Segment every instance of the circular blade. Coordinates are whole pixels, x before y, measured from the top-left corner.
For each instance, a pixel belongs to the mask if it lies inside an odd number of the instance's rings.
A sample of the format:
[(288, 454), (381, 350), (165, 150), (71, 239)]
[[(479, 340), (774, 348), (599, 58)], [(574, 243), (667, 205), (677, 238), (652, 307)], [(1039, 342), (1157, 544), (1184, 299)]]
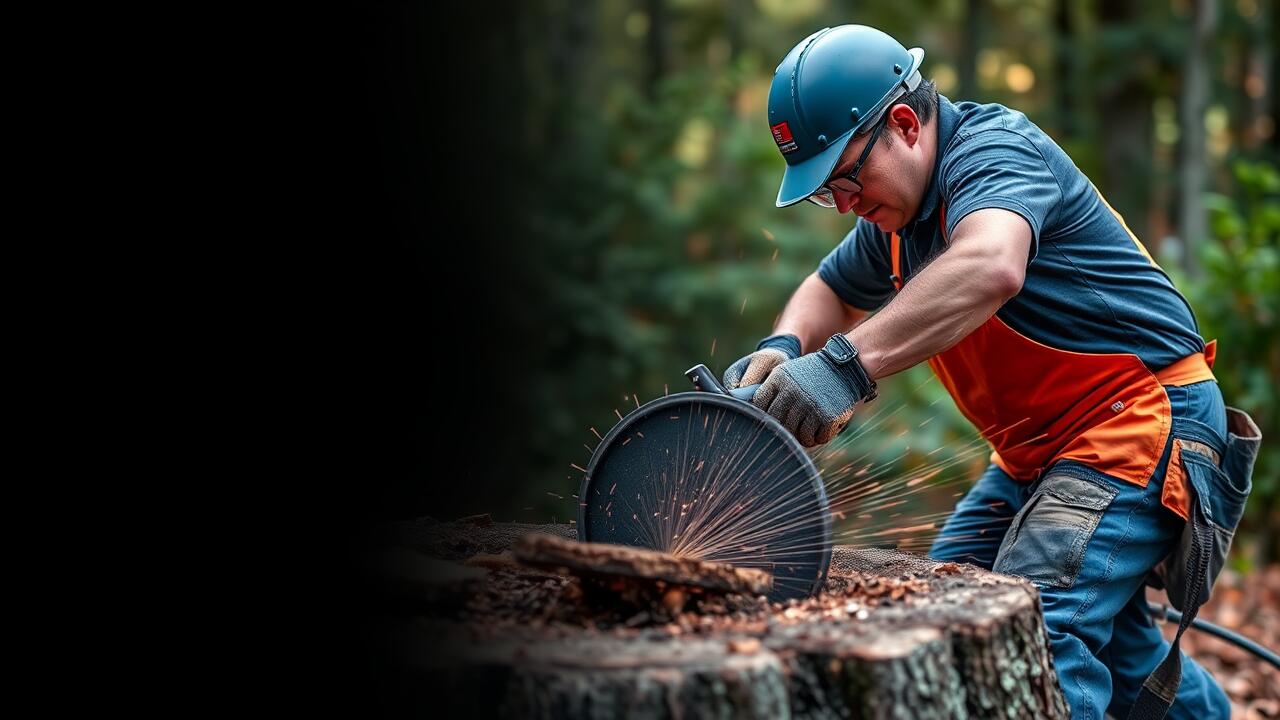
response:
[(814, 595), (824, 584), (831, 553), (831, 523), (825, 491), (815, 465), (795, 438), (773, 418), (749, 403), (711, 392), (686, 392), (652, 401), (627, 416), (611, 430), (594, 452), (580, 492), (579, 530), (582, 540), (635, 546), (768, 571), (775, 577), (770, 599), (775, 601)]

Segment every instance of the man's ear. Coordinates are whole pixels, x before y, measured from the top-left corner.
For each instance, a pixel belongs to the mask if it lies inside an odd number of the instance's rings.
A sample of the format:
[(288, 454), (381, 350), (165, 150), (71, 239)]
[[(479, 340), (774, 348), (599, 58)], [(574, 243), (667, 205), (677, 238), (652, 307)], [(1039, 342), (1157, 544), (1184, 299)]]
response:
[(921, 122), (912, 107), (902, 103), (893, 106), (889, 111), (889, 118), (890, 131), (895, 133), (905, 142), (908, 147), (913, 147), (919, 141), (922, 128)]

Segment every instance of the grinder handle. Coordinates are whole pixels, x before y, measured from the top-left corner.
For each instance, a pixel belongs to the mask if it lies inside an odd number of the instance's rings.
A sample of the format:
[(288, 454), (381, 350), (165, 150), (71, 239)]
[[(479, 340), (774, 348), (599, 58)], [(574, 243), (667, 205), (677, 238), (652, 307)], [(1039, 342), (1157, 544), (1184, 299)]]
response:
[(760, 385), (756, 384), (737, 388), (733, 390), (726, 390), (704, 364), (699, 364), (685, 372), (696, 390), (724, 394), (749, 403)]

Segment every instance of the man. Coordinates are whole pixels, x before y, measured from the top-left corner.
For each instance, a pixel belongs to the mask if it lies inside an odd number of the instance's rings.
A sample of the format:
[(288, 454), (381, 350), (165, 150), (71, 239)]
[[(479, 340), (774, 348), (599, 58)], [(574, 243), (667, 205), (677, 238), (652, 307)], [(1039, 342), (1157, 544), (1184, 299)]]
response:
[[(846, 426), (857, 404), (875, 399), (876, 381), (927, 360), (964, 414), (993, 445), (992, 464), (958, 505), (930, 555), (1024, 576), (1039, 586), (1058, 677), (1074, 718), (1125, 717), (1170, 647), (1145, 613), (1144, 579), (1178, 544), (1202, 470), (1197, 451), (1217, 462), (1227, 441), (1225, 409), (1191, 308), (1096, 189), (1056, 144), (1022, 114), (998, 105), (950, 102), (919, 76), (924, 54), (870, 27), (852, 25), (820, 30), (796, 46), (777, 68), (769, 99), (769, 125), (787, 165), (776, 204), (781, 207), (808, 201), (859, 217), (854, 228), (797, 289), (770, 336), (724, 373), (726, 387), (763, 383), (752, 400), (785, 425), (807, 447), (829, 442)], [(1172, 718), (1228, 718), (1230, 704), (1220, 687), (1199, 665), (1182, 657), (1181, 682), (1155, 688), (1173, 700)]]

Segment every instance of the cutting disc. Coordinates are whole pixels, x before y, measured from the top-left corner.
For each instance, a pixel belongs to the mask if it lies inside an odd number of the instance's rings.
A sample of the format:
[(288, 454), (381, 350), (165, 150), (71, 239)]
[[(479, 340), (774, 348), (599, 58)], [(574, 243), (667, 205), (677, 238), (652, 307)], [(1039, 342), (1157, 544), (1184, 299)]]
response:
[(694, 391), (653, 400), (629, 414), (613, 428), (595, 450), (581, 488), (578, 526), (582, 540), (636, 546), (769, 571), (775, 578), (770, 600), (782, 600), (815, 594), (824, 584), (831, 553), (831, 522), (826, 494), (814, 464), (798, 441), (772, 417), (750, 403), (724, 394)]

